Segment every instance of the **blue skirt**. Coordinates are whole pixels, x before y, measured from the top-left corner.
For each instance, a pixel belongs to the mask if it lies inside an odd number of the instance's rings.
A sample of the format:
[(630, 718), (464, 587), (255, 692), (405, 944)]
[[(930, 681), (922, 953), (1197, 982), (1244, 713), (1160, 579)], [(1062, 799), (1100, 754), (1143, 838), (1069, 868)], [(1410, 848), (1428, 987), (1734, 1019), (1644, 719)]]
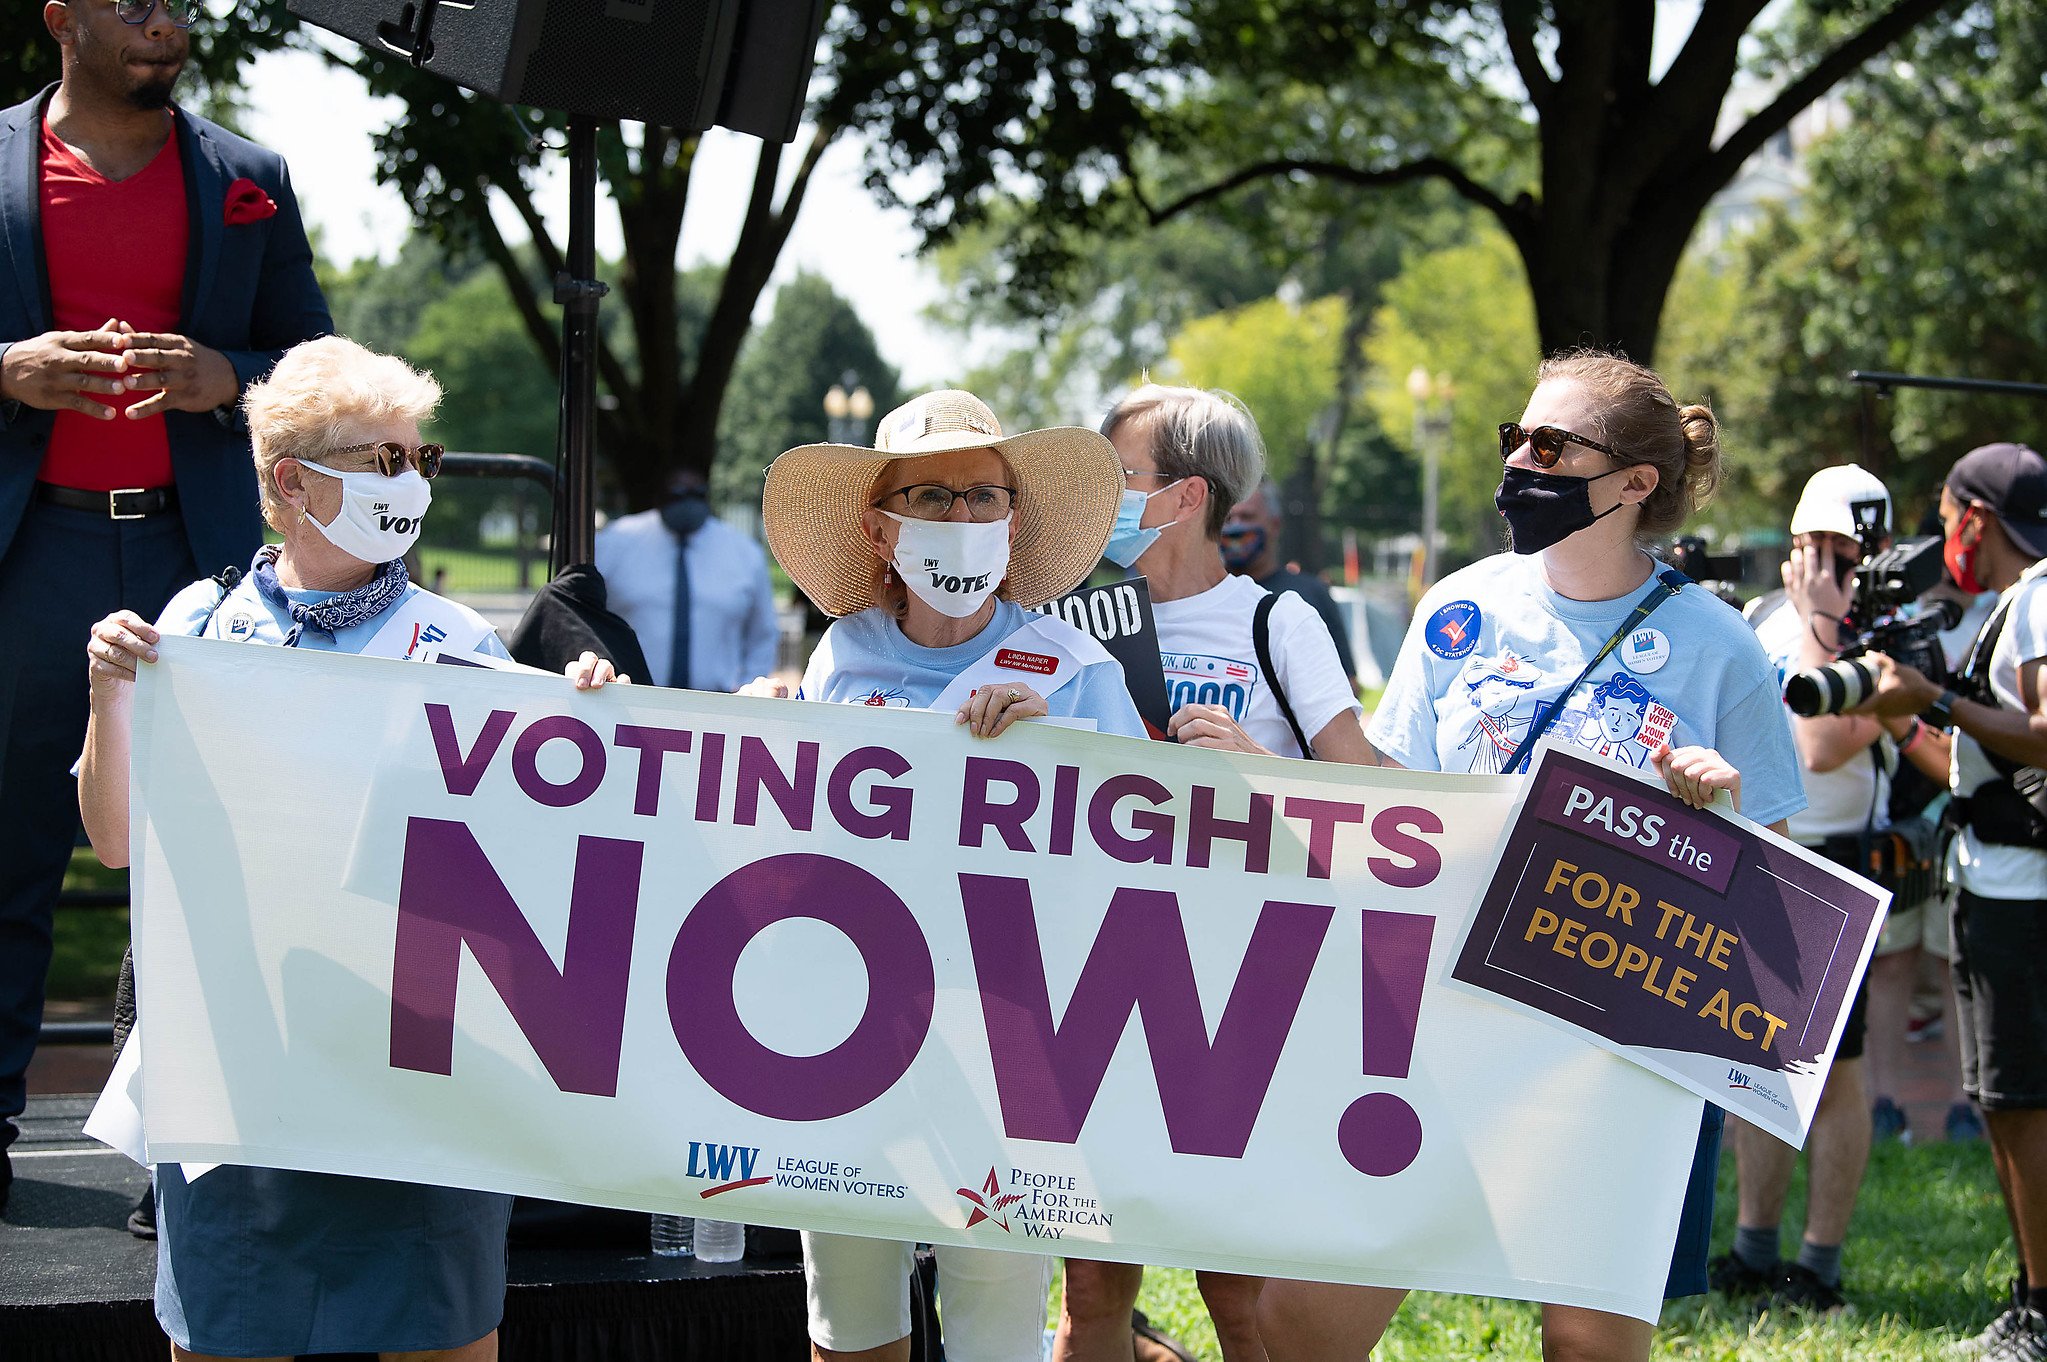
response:
[(257, 1357), (332, 1352), (388, 1352), (451, 1349), (473, 1341), (496, 1329), (503, 1315), (506, 1266), (505, 1240), (512, 1198), (493, 1193), (306, 1172), (224, 1165), (189, 1184), (175, 1164), (156, 1168), (159, 1227), (156, 1314), (169, 1338), (187, 1351), (224, 1356)]

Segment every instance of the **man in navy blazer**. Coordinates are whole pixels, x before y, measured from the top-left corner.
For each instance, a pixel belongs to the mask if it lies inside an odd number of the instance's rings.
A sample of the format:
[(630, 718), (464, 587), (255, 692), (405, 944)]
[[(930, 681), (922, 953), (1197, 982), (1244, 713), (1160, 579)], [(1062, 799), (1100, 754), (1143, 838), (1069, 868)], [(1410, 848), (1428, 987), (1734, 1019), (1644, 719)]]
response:
[(87, 711), (86, 643), (91, 624), (122, 606), (153, 619), (177, 588), (229, 566), (246, 567), (261, 538), (257, 485), (238, 403), (243, 387), (263, 377), (286, 348), (332, 329), (283, 159), (171, 103), (199, 0), (48, 0), (43, 20), (63, 51), (60, 83), (0, 115), (0, 734), (0, 1170), (0, 1210), (12, 1181), (6, 1151), (25, 1100), (24, 1074), (39, 1032), (54, 906), (77, 828), (76, 793), (68, 771), (81, 749)]

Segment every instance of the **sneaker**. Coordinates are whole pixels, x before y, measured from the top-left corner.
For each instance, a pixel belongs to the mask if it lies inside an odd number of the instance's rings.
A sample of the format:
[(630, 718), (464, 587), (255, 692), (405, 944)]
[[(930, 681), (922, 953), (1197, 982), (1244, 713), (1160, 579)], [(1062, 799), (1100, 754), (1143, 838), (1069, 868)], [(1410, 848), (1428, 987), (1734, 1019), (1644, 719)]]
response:
[(1758, 1269), (1732, 1252), (1712, 1258), (1708, 1264), (1709, 1285), (1712, 1290), (1732, 1299), (1769, 1295), (1783, 1283), (1785, 1266), (1781, 1261), (1767, 1269)]
[(2023, 1295), (2018, 1279), (2013, 1279), (2010, 1288), (2011, 1305), (1976, 1336), (1955, 1342), (1946, 1351), (1947, 1356), (1958, 1359), (1983, 1357), (2001, 1344), (2020, 1327), (2020, 1318), (2025, 1308)]
[(1988, 1351), (1980, 1355), (1982, 1362), (2047, 1362), (2047, 1316), (2030, 1308), (2014, 1311), (2015, 1321), (2002, 1340)]
[(1872, 1137), (1878, 1141), (1896, 1139), (1902, 1144), (1910, 1144), (1909, 1122), (1903, 1110), (1888, 1096), (1879, 1096), (1872, 1105)]
[(1843, 1313), (1852, 1309), (1837, 1284), (1828, 1284), (1808, 1267), (1795, 1261), (1786, 1265), (1783, 1279), (1773, 1296), (1774, 1301), (1809, 1313), (1831, 1315)]
[(1980, 1142), (1986, 1138), (1985, 1126), (1973, 1103), (1963, 1101), (1952, 1104), (1948, 1109), (1944, 1120), (1945, 1136), (1949, 1143)]

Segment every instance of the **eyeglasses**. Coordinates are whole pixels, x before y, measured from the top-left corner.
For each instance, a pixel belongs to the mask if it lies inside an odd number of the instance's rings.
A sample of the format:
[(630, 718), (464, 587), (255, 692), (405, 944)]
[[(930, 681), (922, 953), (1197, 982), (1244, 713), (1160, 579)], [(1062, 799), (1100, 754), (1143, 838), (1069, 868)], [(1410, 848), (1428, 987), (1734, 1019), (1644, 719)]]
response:
[(1001, 521), (1011, 513), (1017, 497), (1017, 489), (995, 484), (976, 485), (960, 490), (933, 483), (918, 483), (890, 492), (872, 504), (877, 509), (885, 509), (887, 503), (901, 498), (906, 514), (915, 519), (934, 521), (948, 519), (956, 501), (965, 501), (971, 519), (977, 522)]
[(1162, 470), (1150, 470), (1125, 468), (1121, 470), (1124, 477), (1139, 477), (1170, 478), (1174, 476)]
[(1552, 468), (1559, 462), (1568, 444), (1578, 444), (1617, 459), (1623, 457), (1613, 448), (1578, 434), (1548, 425), (1526, 430), (1516, 422), (1498, 425), (1501, 458), (1505, 461), (1524, 444), (1530, 447), (1536, 467), (1543, 469)]
[(115, 0), (114, 7), (118, 18), (130, 26), (140, 26), (146, 23), (157, 5), (161, 4), (167, 16), (176, 28), (189, 29), (198, 17), (201, 0)]
[(407, 470), (408, 466), (416, 467), (423, 479), (432, 480), (440, 471), (445, 450), (442, 444), (425, 443), (412, 450), (396, 441), (381, 441), (341, 447), (330, 451), (333, 455), (373, 452), (378, 471), (387, 477), (395, 477)]

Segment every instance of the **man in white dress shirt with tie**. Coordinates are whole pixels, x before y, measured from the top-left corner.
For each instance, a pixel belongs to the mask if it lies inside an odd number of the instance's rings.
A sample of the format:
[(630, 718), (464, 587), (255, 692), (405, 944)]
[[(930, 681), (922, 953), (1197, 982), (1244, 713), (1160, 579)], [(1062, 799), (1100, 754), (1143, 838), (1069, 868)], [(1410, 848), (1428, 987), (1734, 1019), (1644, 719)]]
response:
[(753, 540), (711, 515), (702, 479), (688, 472), (678, 476), (665, 506), (612, 520), (595, 538), (596, 566), (607, 582), (610, 607), (633, 626), (649, 663), (654, 685), (729, 692), (755, 677), (772, 674), (777, 664), (778, 624), (765, 553)]

